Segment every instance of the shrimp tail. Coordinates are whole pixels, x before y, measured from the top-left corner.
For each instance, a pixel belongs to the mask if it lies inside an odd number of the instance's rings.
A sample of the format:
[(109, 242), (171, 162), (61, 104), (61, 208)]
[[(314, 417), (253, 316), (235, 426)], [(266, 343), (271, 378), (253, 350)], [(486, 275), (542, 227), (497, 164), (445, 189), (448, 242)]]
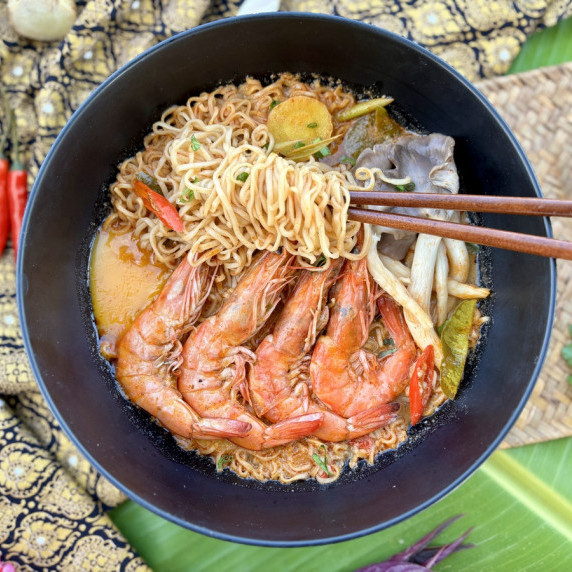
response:
[(252, 426), (250, 423), (242, 421), (222, 418), (203, 418), (193, 424), (192, 429), (194, 438), (206, 439), (217, 438), (244, 437), (251, 430)]
[(399, 404), (395, 402), (391, 403), (381, 404), (361, 412), (347, 419), (348, 426), (361, 430), (359, 431), (366, 430), (370, 432), (382, 427), (394, 421), (400, 408)]
[(265, 434), (264, 448), (269, 448), (288, 443), (302, 438), (316, 431), (322, 423), (324, 418), (324, 413), (311, 413), (289, 418), (267, 427)]

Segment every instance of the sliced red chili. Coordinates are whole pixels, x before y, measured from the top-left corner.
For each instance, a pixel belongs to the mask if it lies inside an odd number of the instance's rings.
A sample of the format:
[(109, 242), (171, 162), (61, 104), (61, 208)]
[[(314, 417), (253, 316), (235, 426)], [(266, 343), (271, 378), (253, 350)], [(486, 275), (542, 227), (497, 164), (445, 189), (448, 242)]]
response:
[(410, 383), (409, 396), (410, 404), (411, 424), (414, 425), (419, 422), (422, 416), (433, 389), (434, 375), (434, 349), (432, 345), (428, 345), (416, 361)]
[(169, 228), (177, 232), (184, 232), (184, 226), (176, 208), (164, 197), (150, 188), (144, 183), (137, 179), (134, 179), (134, 187), (135, 193), (142, 199), (145, 207), (152, 212)]

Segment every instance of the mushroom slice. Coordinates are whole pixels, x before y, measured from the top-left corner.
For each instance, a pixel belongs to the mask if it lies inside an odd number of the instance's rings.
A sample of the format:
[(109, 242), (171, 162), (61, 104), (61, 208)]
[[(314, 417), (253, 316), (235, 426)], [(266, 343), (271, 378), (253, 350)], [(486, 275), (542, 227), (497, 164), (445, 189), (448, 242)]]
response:
[[(393, 179), (402, 179), (408, 177), (414, 185), (415, 192), (428, 193), (457, 193), (459, 188), (459, 180), (453, 156), (454, 140), (450, 137), (436, 133), (429, 135), (407, 134), (396, 139), (383, 143), (361, 153), (356, 163), (356, 168), (381, 169), (385, 177)], [(419, 235), (415, 248), (409, 290), (411, 296), (428, 315), (438, 252), (443, 239), (427, 235)], [(376, 233), (392, 235), (393, 242), (389, 239), (382, 240), (380, 247), (385, 255), (402, 254), (405, 247), (417, 235), (377, 226)], [(449, 220), (453, 212), (441, 209), (421, 208), (411, 209), (374, 206), (370, 208), (425, 218)], [(380, 179), (375, 182), (373, 190), (380, 191), (396, 191), (396, 186)]]

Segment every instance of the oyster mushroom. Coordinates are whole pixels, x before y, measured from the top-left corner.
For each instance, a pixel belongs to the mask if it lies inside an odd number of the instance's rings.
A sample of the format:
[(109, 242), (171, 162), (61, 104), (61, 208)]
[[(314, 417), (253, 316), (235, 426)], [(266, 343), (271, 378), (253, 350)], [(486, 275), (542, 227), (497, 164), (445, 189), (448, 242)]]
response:
[[(456, 279), (462, 278), (465, 267), (468, 274), (468, 259), (464, 243), (455, 240), (451, 247), (439, 237), (397, 230), (374, 226), (373, 233), (379, 240), (377, 247), (379, 253), (397, 260), (402, 260), (417, 237), (413, 259), (408, 294), (416, 304), (405, 305), (405, 315), (412, 333), (418, 332), (419, 341), (424, 340), (420, 347), (424, 347), (434, 335), (424, 330), (427, 326), (434, 281), (437, 280), (438, 302), (438, 321), (444, 320), (447, 296), (445, 272), (449, 272), (448, 267), (454, 268)], [(453, 156), (454, 140), (450, 137), (436, 133), (429, 135), (408, 134), (375, 146), (361, 153), (356, 163), (356, 170), (362, 167), (381, 169), (386, 178), (401, 179), (409, 177), (414, 184), (414, 192), (429, 193), (458, 193), (459, 181)], [(455, 216), (451, 211), (427, 208), (408, 209), (397, 207), (374, 206), (369, 208), (432, 219), (449, 220)], [(373, 191), (396, 191), (395, 186), (381, 180), (376, 180)], [(419, 316), (420, 309), (425, 316)], [(377, 262), (373, 267), (379, 269)], [(374, 259), (370, 256), (367, 261)]]
[[(386, 177), (393, 179), (401, 179), (409, 177), (415, 186), (415, 192), (426, 193), (438, 193), (449, 192), (456, 195), (459, 185), (458, 175), (453, 157), (454, 141), (451, 137), (436, 133), (425, 136), (408, 134), (375, 146), (362, 152), (356, 162), (356, 169), (361, 167), (381, 169)], [(383, 228), (380, 250), (396, 259), (402, 259), (415, 239), (416, 233), (386, 228)], [(391, 207), (375, 206), (374, 209), (427, 218), (449, 220), (452, 213), (441, 209), (420, 208), (410, 209)], [(372, 190), (396, 192), (395, 186), (378, 179)]]

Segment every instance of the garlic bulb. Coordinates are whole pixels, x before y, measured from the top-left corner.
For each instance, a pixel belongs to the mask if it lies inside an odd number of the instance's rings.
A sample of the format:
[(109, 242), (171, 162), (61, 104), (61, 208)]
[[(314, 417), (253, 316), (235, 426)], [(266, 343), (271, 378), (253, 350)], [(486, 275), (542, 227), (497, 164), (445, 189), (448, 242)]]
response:
[(76, 17), (76, 6), (74, 0), (8, 0), (8, 8), (12, 25), (19, 35), (35, 40), (50, 41), (62, 39), (72, 27)]

